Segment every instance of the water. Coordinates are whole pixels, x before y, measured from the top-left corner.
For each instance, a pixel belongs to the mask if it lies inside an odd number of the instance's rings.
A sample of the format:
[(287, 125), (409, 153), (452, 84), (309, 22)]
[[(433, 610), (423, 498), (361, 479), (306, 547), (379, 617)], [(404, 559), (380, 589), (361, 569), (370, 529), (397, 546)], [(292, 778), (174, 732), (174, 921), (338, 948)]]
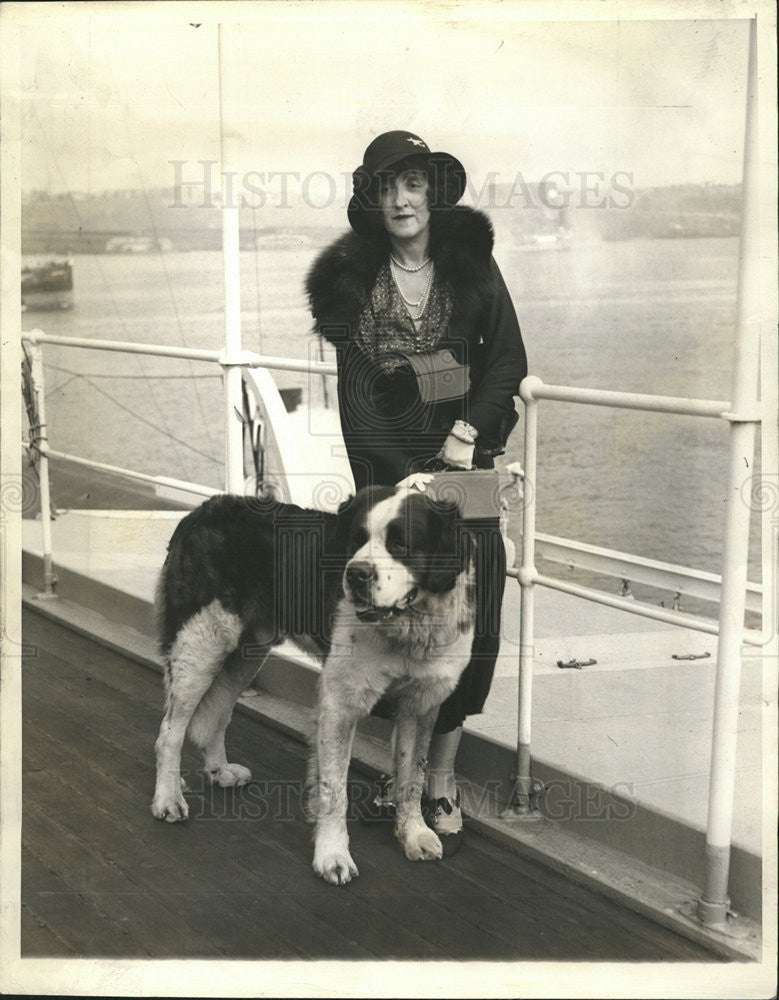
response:
[[(726, 400), (730, 399), (735, 330), (738, 240), (731, 239), (655, 240), (595, 244), (567, 253), (526, 254), (521, 260), (509, 258), (508, 282), (518, 308), (534, 372), (546, 382), (665, 395)], [(555, 403), (540, 403), (538, 529), (663, 560), (718, 571), (726, 503), (728, 425), (722, 420), (630, 412)], [(758, 536), (753, 541), (753, 565), (758, 572)]]
[[(693, 239), (581, 244), (566, 252), (524, 252), (503, 244), (496, 254), (516, 306), (533, 373), (550, 383), (723, 400), (730, 398), (736, 311), (737, 239)], [(718, 573), (726, 504), (727, 426), (722, 420), (646, 414), (545, 402), (540, 404), (538, 530)], [(220, 486), (223, 457), (221, 382), (214, 365), (49, 347), (45, 348), (48, 418), (52, 447), (110, 463)], [(74, 263), (75, 308), (69, 312), (24, 315), (25, 330), (37, 325), (53, 334), (216, 348), (221, 347), (223, 286), (221, 255), (213, 251), (163, 254), (76, 256)], [(329, 235), (313, 246), (241, 254), (244, 347), (262, 353), (302, 358), (318, 356), (303, 290), (306, 270)], [(303, 385), (315, 395), (321, 394), (321, 379), (278, 372), (282, 386)], [(754, 524), (750, 579), (759, 579), (759, 525)], [(522, 458), (521, 420), (503, 462)]]

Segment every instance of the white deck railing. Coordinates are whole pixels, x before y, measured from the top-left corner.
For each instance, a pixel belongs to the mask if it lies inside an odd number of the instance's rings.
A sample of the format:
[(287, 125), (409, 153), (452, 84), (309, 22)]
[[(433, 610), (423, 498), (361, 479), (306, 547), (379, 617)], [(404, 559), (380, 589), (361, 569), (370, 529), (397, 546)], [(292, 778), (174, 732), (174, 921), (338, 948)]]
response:
[[(673, 593), (675, 600), (683, 594), (715, 603), (720, 601), (722, 581), (721, 576), (693, 568), (651, 560), (635, 555), (533, 531), (533, 546), (544, 560), (619, 578), (626, 590), (632, 582)], [(51, 335), (37, 328), (23, 335), (23, 340), (30, 344), (40, 414), (44, 409), (41, 345), (145, 355), (218, 364), (224, 368), (232, 367), (280, 370), (335, 377), (337, 370), (335, 363), (300, 360), (240, 351), (237, 359), (228, 360), (225, 351)], [(722, 418), (731, 406), (725, 401), (698, 400), (549, 385), (532, 375), (523, 383), (522, 397), (526, 407), (526, 432), (536, 418), (531, 405), (542, 399), (556, 400), (629, 409)], [(538, 573), (534, 566), (535, 583), (638, 615), (714, 635), (718, 632), (717, 621), (642, 602)], [(52, 449), (45, 434), (36, 447), (47, 457), (62, 459), (89, 468), (206, 497), (220, 491), (195, 482), (141, 472)], [(535, 445), (525, 440), (525, 477), (533, 505), (535, 494)], [(750, 612), (761, 613), (762, 585), (747, 582), (747, 605)], [(747, 629), (744, 641), (754, 645), (762, 643), (759, 634)], [(521, 567), (509, 567), (508, 576), (521, 580)], [(524, 532), (529, 534), (530, 519), (525, 512)], [(227, 412), (227, 420), (236, 421), (234, 410)], [(51, 546), (48, 539), (43, 551), (50, 554)], [(528, 474), (528, 455), (532, 458), (532, 471)], [(225, 480), (225, 490), (231, 489)]]
[[(673, 609), (677, 611), (684, 596), (718, 605), (721, 595), (721, 577), (716, 574), (620, 552), (539, 532), (536, 535), (536, 552), (540, 559), (575, 570), (583, 570), (590, 573), (619, 579), (622, 584), (621, 595), (632, 597), (631, 584), (638, 584), (658, 590), (673, 590)], [(747, 582), (746, 611), (758, 615), (762, 614), (763, 585)]]
[[(729, 402), (679, 398), (549, 385), (536, 376), (527, 376), (519, 388), (525, 406), (524, 453), (525, 500), (522, 510), (522, 554), (520, 566), (514, 571), (521, 588), (519, 685), (518, 692), (518, 733), (515, 800), (511, 807), (517, 816), (532, 815), (535, 809), (531, 762), (532, 696), (534, 649), (534, 587), (543, 586), (633, 614), (706, 633), (720, 635), (723, 619), (739, 615), (739, 646), (736, 654), (740, 663), (740, 642), (761, 646), (764, 642), (763, 634), (743, 628), (748, 593), (752, 610), (759, 610), (756, 598), (762, 598), (762, 586), (746, 581), (747, 544), (732, 559), (724, 564), (722, 577), (538, 533), (536, 529), (538, 409), (539, 401), (546, 400), (719, 419), (740, 424), (746, 419), (742, 416), (735, 420)], [(665, 585), (680, 594), (683, 590), (720, 603), (720, 622), (622, 597), (539, 573), (536, 564), (537, 544), (546, 557), (565, 564), (620, 577), (625, 581), (638, 579), (652, 586)], [(741, 610), (725, 607), (722, 596), (727, 577), (735, 573), (745, 581), (739, 596)], [(745, 522), (748, 534), (750, 510), (746, 504), (730, 504)], [(760, 422), (756, 402), (752, 402), (749, 421)]]

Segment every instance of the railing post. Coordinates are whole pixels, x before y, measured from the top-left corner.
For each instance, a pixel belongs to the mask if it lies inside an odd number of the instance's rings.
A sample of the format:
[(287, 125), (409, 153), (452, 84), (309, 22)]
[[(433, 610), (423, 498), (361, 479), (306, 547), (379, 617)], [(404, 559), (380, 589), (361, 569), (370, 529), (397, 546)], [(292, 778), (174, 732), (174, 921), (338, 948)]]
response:
[(241, 327), (240, 249), (239, 203), (234, 203), (233, 179), (236, 173), (229, 169), (232, 165), (229, 152), (226, 128), (227, 116), (225, 79), (231, 56), (225, 52), (225, 25), (218, 24), (220, 131), (220, 150), (222, 190), (222, 228), (225, 317), (225, 346), (221, 361), (223, 373), (225, 442), (225, 487), (227, 492), (243, 494), (244, 490), (241, 361), (242, 344)]
[(533, 394), (535, 388), (543, 383), (535, 376), (527, 376), (520, 385), (520, 395), (525, 405), (524, 444), (524, 494), (522, 508), (522, 554), (518, 577), (521, 590), (518, 699), (518, 726), (516, 760), (512, 798), (504, 814), (504, 818), (540, 818), (535, 801), (538, 791), (531, 774), (531, 741), (534, 646), (535, 548), (536, 487), (537, 465), (537, 417), (538, 403)]
[(56, 586), (57, 580), (53, 567), (48, 443), (46, 416), (42, 348), (38, 343), (32, 341), (30, 347), (32, 384), (35, 397), (35, 408), (38, 418), (38, 426), (35, 432), (36, 446), (39, 456), (39, 478), (42, 536), (44, 587), (43, 591), (37, 595), (39, 599), (47, 599), (56, 597)]
[(732, 412), (723, 416), (730, 420), (730, 453), (717, 660), (706, 849), (706, 874), (704, 887), (696, 912), (704, 925), (737, 934), (729, 913), (728, 887), (733, 813), (741, 667), (741, 647), (743, 642), (750, 508), (743, 490), (745, 479), (752, 475), (756, 423), (759, 419), (757, 399), (761, 301), (759, 274), (759, 217), (758, 188), (756, 22), (753, 18), (750, 29), (747, 107), (742, 196), (743, 200), (738, 293), (738, 331), (733, 379)]

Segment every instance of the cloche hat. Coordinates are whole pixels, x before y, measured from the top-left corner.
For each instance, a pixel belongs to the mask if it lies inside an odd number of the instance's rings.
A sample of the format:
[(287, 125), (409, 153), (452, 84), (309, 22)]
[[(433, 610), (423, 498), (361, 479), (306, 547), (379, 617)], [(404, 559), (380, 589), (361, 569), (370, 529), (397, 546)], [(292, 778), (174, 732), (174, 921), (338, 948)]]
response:
[(418, 163), (427, 173), (434, 192), (432, 207), (436, 208), (453, 206), (459, 201), (465, 191), (466, 181), (465, 169), (458, 159), (446, 152), (432, 152), (425, 141), (411, 132), (395, 130), (381, 134), (371, 142), (365, 151), (362, 164), (356, 168), (353, 174), (353, 194), (347, 209), (349, 223), (358, 234), (365, 235), (371, 230), (371, 211), (375, 212), (380, 207), (375, 181), (380, 175), (388, 173), (401, 162), (408, 160), (411, 165)]

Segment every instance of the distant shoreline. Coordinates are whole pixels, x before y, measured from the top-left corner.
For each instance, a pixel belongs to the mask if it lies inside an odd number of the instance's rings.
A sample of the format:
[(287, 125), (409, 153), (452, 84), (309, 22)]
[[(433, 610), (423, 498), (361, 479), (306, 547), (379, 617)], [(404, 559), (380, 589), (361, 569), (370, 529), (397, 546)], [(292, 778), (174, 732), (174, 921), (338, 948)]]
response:
[[(143, 252), (143, 243), (149, 244), (146, 250), (217, 250), (221, 248), (221, 213), (219, 205), (173, 204), (170, 190), (106, 192), (96, 195), (29, 192), (22, 199), (22, 253), (76, 253)], [(534, 233), (549, 233), (562, 226), (570, 231), (574, 240), (627, 240), (639, 238), (696, 238), (737, 236), (740, 230), (741, 185), (690, 184), (630, 191), (630, 198), (606, 208), (606, 198), (601, 205), (571, 205), (560, 211), (514, 202), (497, 189), (486, 210), (501, 231), (521, 241)], [(320, 243), (342, 228), (339, 214), (331, 210), (318, 213), (308, 205), (291, 203), (283, 206), (266, 205), (263, 209), (240, 208), (239, 215), (242, 249), (294, 248), (295, 241)]]

